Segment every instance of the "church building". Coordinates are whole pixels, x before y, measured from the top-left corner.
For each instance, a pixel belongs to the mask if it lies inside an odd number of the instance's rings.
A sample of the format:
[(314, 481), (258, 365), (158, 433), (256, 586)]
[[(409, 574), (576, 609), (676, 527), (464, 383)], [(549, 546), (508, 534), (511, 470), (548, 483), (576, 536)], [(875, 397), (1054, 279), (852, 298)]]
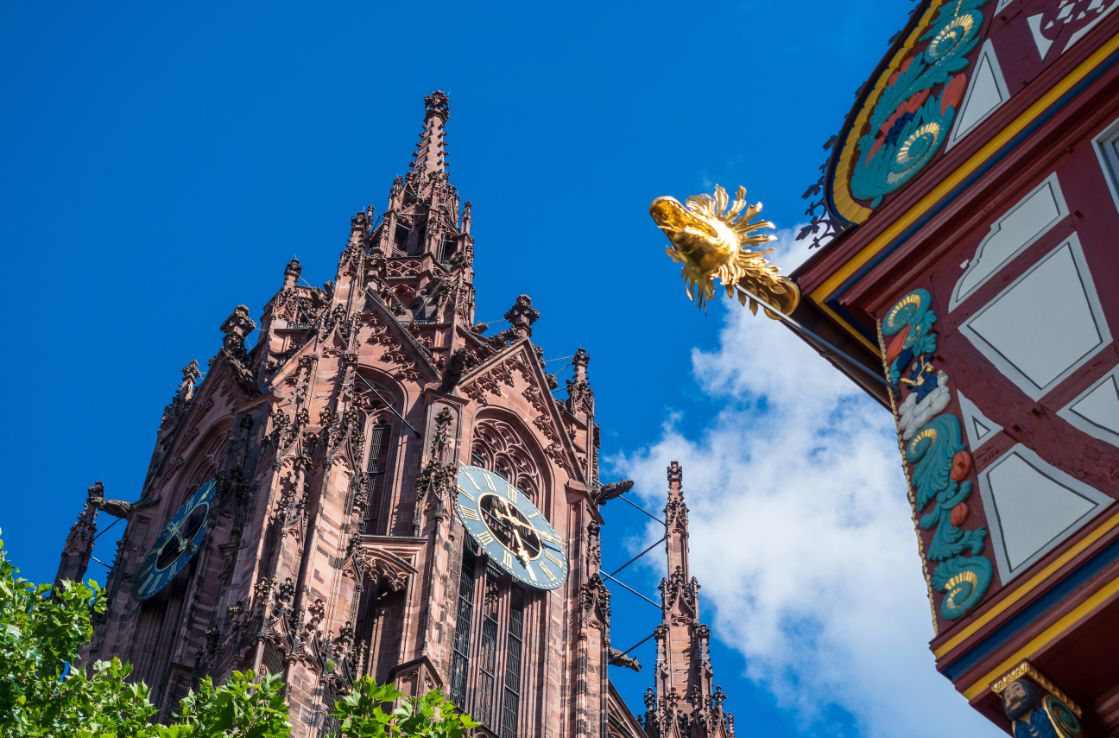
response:
[(395, 683), (408, 695), (439, 689), (482, 724), (477, 734), (499, 738), (678, 738), (734, 737), (733, 722), (714, 683), (707, 645), (711, 633), (698, 619), (698, 585), (687, 569), (687, 518), (678, 463), (669, 467), (666, 518), (668, 575), (662, 584), (663, 621), (655, 630), (659, 653), (643, 720), (636, 719), (609, 681), (608, 664), (627, 660), (610, 646), (610, 596), (601, 570), (599, 436), (585, 350), (574, 352), (571, 377), (560, 392), (532, 336), (539, 313), (528, 296), (517, 297), (498, 332), (475, 322), (473, 212), (449, 181), (445, 157), (446, 94), (427, 96), (419, 145), (406, 176), (395, 178), (382, 216), (367, 208), (353, 216), (334, 280), (317, 287), (304, 283), (297, 259), (286, 264), (281, 285), (255, 322), (246, 306), (237, 306), (221, 325), (222, 344), (205, 370), (191, 361), (163, 415), (144, 485), (135, 503), (108, 499), (97, 484), (65, 547), (57, 579), (80, 579), (86, 569), (97, 511), (128, 520), (107, 582), (108, 613), (98, 620), (88, 659), (120, 657), (148, 684), (165, 720), (200, 677), (247, 669), (283, 675), (295, 737), (336, 735), (329, 708), (359, 675)]

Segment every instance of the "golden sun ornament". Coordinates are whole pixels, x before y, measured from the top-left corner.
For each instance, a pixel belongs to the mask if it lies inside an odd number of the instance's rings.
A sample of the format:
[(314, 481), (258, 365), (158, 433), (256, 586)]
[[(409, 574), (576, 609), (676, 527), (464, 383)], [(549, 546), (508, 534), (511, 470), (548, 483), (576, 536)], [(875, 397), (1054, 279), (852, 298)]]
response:
[(757, 232), (776, 227), (769, 221), (754, 220), (762, 209), (761, 203), (747, 206), (745, 189), (739, 186), (732, 203), (725, 189), (716, 184), (714, 196), (706, 194), (689, 197), (684, 205), (672, 197), (659, 197), (650, 205), (650, 212), (657, 225), (669, 238), (668, 256), (683, 265), (682, 275), (685, 282), (687, 295), (701, 307), (714, 296), (716, 278), (722, 283), (729, 295), (738, 294), (739, 302), (756, 314), (759, 304), (748, 292), (760, 299), (762, 308), (772, 307), (787, 315), (791, 314), (799, 302), (799, 291), (796, 285), (765, 259), (774, 249), (758, 247), (775, 239), (775, 235)]

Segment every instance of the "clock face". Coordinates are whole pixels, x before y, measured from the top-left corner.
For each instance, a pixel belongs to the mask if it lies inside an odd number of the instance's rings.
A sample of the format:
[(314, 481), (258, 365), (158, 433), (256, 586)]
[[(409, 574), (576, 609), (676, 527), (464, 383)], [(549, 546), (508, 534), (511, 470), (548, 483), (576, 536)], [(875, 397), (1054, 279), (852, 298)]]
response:
[(498, 475), (480, 467), (461, 465), (458, 472), (458, 486), (457, 505), (459, 518), (475, 542), (484, 549), (494, 563), (517, 579), (535, 588), (552, 590), (562, 586), (568, 574), (568, 565), (562, 542), (542, 514), (522, 492)]
[(211, 478), (199, 486), (172, 517), (143, 562), (138, 576), (137, 595), (140, 600), (149, 599), (160, 591), (176, 577), (189, 563), (200, 547), (205, 535), (212, 500), (216, 490), (216, 481)]

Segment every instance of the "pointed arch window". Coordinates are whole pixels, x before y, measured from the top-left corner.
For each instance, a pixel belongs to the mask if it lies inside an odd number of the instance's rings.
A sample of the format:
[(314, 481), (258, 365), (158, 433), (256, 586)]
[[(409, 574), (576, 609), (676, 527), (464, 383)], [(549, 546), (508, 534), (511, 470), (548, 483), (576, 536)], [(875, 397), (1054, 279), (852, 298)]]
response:
[(464, 549), (459, 581), (450, 681), (450, 697), (457, 706), (469, 713), (500, 738), (518, 738), (526, 647), (526, 592), (522, 587), (479, 557), (467, 545)]
[(524, 653), (524, 594), (522, 588), (514, 586), (510, 593), (510, 610), (506, 635), (506, 642), (504, 692), (502, 704), (501, 738), (518, 738), (518, 720), (521, 697), (522, 663)]
[(475, 556), (468, 550), (464, 550), (460, 576), (451, 672), (450, 697), (453, 702), (462, 709), (467, 710), (467, 687), (469, 672), (471, 635), (474, 613), (474, 601), (475, 579), (474, 572)]
[(402, 252), (407, 253), (410, 238), (412, 230), (407, 224), (400, 222), (396, 222), (393, 240), (394, 248)]
[(450, 263), (455, 252), (455, 241), (451, 236), (445, 235), (441, 237), (438, 255), (438, 262), (445, 267), (449, 267)]
[(537, 503), (541, 502), (539, 495), (542, 488), (539, 469), (517, 433), (508, 423), (499, 420), (487, 419), (479, 423), (475, 429), (471, 457), (473, 465), (489, 469), (508, 481), (522, 491), (532, 500)]
[(389, 459), (394, 428), (388, 418), (382, 413), (371, 418), (367, 458), (365, 471), (367, 496), (363, 524), (363, 532), (367, 534), (383, 534), (384, 509), (391, 492)]

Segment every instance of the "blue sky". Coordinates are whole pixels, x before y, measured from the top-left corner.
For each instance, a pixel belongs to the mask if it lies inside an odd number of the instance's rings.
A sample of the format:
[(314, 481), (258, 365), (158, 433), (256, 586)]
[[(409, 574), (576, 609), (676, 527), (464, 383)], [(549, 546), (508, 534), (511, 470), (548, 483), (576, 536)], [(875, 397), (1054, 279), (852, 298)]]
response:
[[(420, 127), (423, 96), (438, 87), (450, 93), (449, 159), (452, 180), (474, 205), (479, 320), (496, 320), (522, 291), (543, 311), (534, 336), (550, 358), (588, 349), (608, 470), (634, 474), (645, 504), (659, 507), (667, 456), (680, 455), (697, 526), (713, 525), (753, 499), (726, 470), (752, 474), (749, 428), (780, 438), (773, 407), (808, 395), (812, 411), (788, 410), (790, 416), (860, 437), (899, 516), (897, 460), (881, 415), (771, 329), (748, 326), (718, 303), (702, 314), (689, 304), (646, 209), (653, 198), (745, 184), (775, 222), (788, 229), (803, 221), (800, 193), (816, 179), (823, 141), (838, 130), (853, 98), (911, 8), (910, 2), (804, 0), (705, 5), (656, 3), (472, 4), (461, 3), (193, 4), (189, 11), (164, 4), (9, 3), (0, 8), (0, 90), (8, 111), (0, 120), (0, 211), (9, 279), (0, 297), (11, 327), (2, 392), (9, 481), (0, 523), (11, 555), (31, 579), (48, 580), (88, 484), (103, 478), (110, 496), (131, 499), (138, 493), (161, 413), (187, 360), (207, 361), (219, 348), (218, 325), (239, 302), (256, 313), (280, 285), (285, 261), (298, 254), (309, 282), (330, 280), (353, 213), (369, 203), (382, 210), (393, 176), (405, 170)], [(813, 588), (832, 575), (808, 564), (787, 572), (807, 579), (775, 599), (755, 584), (783, 570), (749, 568), (776, 547), (801, 563), (815, 543), (795, 530), (810, 513), (794, 506), (774, 518), (792, 527), (735, 570), (758, 575), (751, 580), (728, 577), (710, 540), (696, 547), (697, 574), (712, 593), (706, 616), (716, 624), (715, 666), (744, 735), (888, 735), (909, 714), (908, 735), (924, 735), (910, 695), (896, 715), (872, 696), (883, 689), (873, 678), (854, 692), (817, 679), (819, 651), (837, 654), (828, 664), (842, 675), (846, 634), (812, 606)], [(604, 531), (607, 564), (619, 564), (651, 534), (641, 519), (613, 502)], [(648, 634), (658, 614), (647, 604), (616, 591), (613, 641), (622, 649)], [(626, 581), (654, 596), (658, 571), (644, 564), (626, 570)], [(652, 674), (616, 676), (635, 711)], [(773, 349), (772, 361), (752, 360), (750, 378), (735, 374), (754, 340)], [(909, 530), (891, 517), (857, 536), (871, 541)], [(788, 653), (768, 652), (752, 635), (764, 627), (786, 639)], [(930, 663), (915, 656), (916, 682), (943, 691)], [(920, 576), (910, 537), (903, 569), (920, 594)], [(944, 704), (970, 726), (963, 702), (943, 693)], [(906, 630), (923, 650), (927, 620)], [(785, 385), (756, 384), (767, 371), (790, 378)], [(846, 525), (824, 517), (814, 523), (827, 531)], [(744, 612), (758, 617), (759, 630), (740, 621)], [(648, 646), (637, 655), (651, 666)]]

